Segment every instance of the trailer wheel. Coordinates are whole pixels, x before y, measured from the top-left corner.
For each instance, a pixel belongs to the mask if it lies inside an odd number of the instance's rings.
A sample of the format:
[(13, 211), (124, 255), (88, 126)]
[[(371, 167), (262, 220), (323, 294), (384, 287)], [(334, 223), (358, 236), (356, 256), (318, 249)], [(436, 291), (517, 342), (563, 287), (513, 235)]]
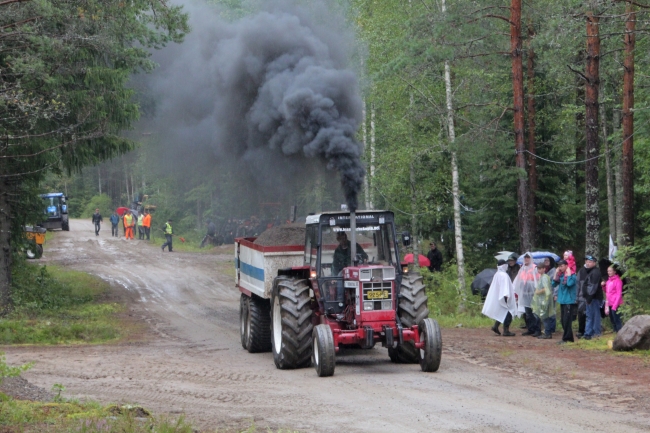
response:
[(268, 301), (255, 296), (249, 297), (242, 293), (240, 300), (240, 330), (242, 347), (251, 353), (266, 352), (270, 351), (271, 347), (270, 318), (270, 307)]
[(335, 365), (335, 351), (333, 335), (330, 326), (323, 324), (316, 326), (313, 331), (313, 347), (312, 362), (319, 377), (325, 377), (334, 375)]
[(311, 363), (312, 349), (312, 336), (313, 326), (311, 320), (312, 313), (310, 300), (308, 279), (276, 278), (271, 300), (272, 313), (271, 318), (272, 350), (276, 367), (280, 369), (292, 369), (309, 367)]
[(441, 362), (442, 341), (440, 329), (436, 320), (427, 317), (422, 323), (420, 330), (420, 342), (424, 342), (424, 348), (419, 350), (420, 360), (419, 360), (422, 371), (427, 372), (434, 372), (438, 370)]
[[(404, 276), (400, 289), (400, 294), (398, 308), (398, 313), (402, 326), (406, 328), (416, 325), (421, 325), (428, 316), (429, 312), (427, 305), (427, 298), (422, 276), (418, 273), (410, 273)], [(389, 348), (389, 356), (392, 362), (409, 363), (420, 363), (420, 356), (413, 342), (409, 341), (395, 348)]]
[(41, 258), (43, 253), (43, 249), (42, 245), (36, 244), (35, 243), (31, 245), (25, 251), (27, 259), (37, 259)]

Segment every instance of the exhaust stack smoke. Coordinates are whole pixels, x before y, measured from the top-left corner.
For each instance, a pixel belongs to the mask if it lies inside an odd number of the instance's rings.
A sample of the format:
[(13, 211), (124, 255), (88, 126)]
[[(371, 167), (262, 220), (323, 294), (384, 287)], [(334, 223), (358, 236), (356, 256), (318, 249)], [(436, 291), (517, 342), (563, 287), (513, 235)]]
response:
[(356, 215), (353, 210), (350, 214), (350, 228), (351, 234), (350, 238), (351, 246), (350, 244), (351, 254), (351, 262), (354, 267), (358, 265), (356, 257)]
[(156, 104), (156, 120), (163, 141), (184, 146), (183, 152), (192, 152), (191, 147), (212, 149), (218, 161), (235, 158), (243, 163), (261, 186), (265, 187), (287, 173), (305, 169), (305, 158), (320, 159), (328, 169), (338, 171), (345, 199), (351, 211), (355, 211), (365, 172), (361, 159), (362, 145), (354, 138), (362, 119), (362, 103), (356, 74), (347, 66), (355, 42), (352, 35), (341, 26), (344, 20), (324, 8), (325, 2), (309, 2), (310, 12), (289, 1), (264, 1), (266, 11), (232, 22), (224, 22), (211, 7), (193, 2), (182, 1), (190, 16), (191, 31), (182, 47), (172, 46), (154, 54), (153, 59), (161, 65), (154, 75), (153, 94), (161, 98)]

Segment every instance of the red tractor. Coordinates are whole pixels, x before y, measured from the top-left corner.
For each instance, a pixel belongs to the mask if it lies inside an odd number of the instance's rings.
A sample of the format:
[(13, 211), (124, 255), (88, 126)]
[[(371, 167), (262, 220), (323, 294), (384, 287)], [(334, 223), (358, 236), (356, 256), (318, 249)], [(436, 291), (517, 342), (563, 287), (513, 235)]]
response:
[(335, 212), (307, 216), (305, 245), (284, 245), (262, 246), (254, 243), (255, 238), (236, 239), (237, 286), (241, 292), (240, 315), (242, 346), (251, 353), (272, 350), (276, 366), (281, 369), (303, 368), (313, 364), (319, 376), (332, 376), (335, 368), (335, 356), (343, 346), (351, 346), (369, 349), (379, 342), (386, 347), (392, 362), (419, 363), (424, 372), (436, 372), (440, 365), (442, 344), (440, 330), (436, 321), (428, 317), (427, 299), (422, 277), (401, 263), (393, 213), (388, 211), (362, 211), (357, 213)]

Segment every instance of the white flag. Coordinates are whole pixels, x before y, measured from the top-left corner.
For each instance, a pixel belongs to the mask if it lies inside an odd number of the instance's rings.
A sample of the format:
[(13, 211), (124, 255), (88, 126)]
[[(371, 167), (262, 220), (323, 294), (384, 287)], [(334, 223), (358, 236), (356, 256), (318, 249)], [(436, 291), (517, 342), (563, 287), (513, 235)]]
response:
[(613, 241), (611, 234), (610, 233), (609, 240), (609, 260), (612, 261), (614, 260), (614, 257), (617, 251), (617, 248)]

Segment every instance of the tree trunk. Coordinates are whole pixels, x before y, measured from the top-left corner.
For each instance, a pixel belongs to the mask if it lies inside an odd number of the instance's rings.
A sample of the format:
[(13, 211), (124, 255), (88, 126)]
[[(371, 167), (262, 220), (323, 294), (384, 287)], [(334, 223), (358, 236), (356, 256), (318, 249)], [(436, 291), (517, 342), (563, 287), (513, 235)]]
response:
[(599, 145), (598, 117), (599, 87), (600, 83), (599, 74), (600, 43), (599, 28), (599, 17), (594, 16), (592, 12), (586, 12), (587, 43), (585, 73), (586, 80), (585, 87), (585, 116), (586, 130), (585, 150), (586, 155), (585, 172), (585, 207), (586, 225), (585, 248), (586, 254), (599, 255), (599, 230), (600, 226), (599, 217), (599, 190), (598, 165)]
[(614, 241), (617, 239), (616, 232), (616, 219), (615, 196), (611, 160), (609, 140), (606, 117), (606, 110), (604, 101), (605, 97), (604, 86), (604, 82), (601, 80), (600, 93), (600, 97), (601, 101), (600, 106), (600, 121), (603, 135), (602, 140), (604, 148), (605, 159), (607, 194), (608, 210), (608, 215), (609, 233)]
[(10, 308), (11, 304), (11, 262), (12, 258), (11, 243), (11, 210), (9, 196), (10, 198), (10, 188), (5, 180), (0, 180), (0, 247), (2, 250), (0, 254), (0, 317), (4, 316)]
[[(362, 104), (362, 115), (363, 119), (362, 124), (362, 138), (363, 146), (364, 150), (367, 149), (367, 108), (365, 99), (364, 97)], [(367, 172), (365, 177), (364, 175), (364, 189), (365, 205), (366, 209), (370, 209), (370, 197), (369, 182), (368, 178), (369, 174)]]
[[(444, 67), (445, 71), (444, 76), (446, 92), (447, 121), (451, 158), (452, 180), (452, 192), (454, 215), (454, 224), (457, 267), (458, 280), (460, 293), (462, 294), (458, 310), (465, 311), (465, 301), (467, 294), (466, 289), (464, 259), (464, 254), (462, 240), (462, 226), (460, 205), (459, 176), (457, 157), (455, 146), (455, 138), (454, 111), (452, 98), (451, 75), (449, 61), (445, 61)], [(446, 14), (446, 5), (445, 0), (442, 0), (442, 13)]]
[(623, 88), (623, 138), (622, 161), (622, 192), (623, 198), (622, 219), (623, 224), (622, 230), (624, 243), (631, 246), (634, 242), (633, 187), (633, 173), (634, 169), (633, 162), (634, 102), (634, 60), (636, 16), (633, 3), (627, 2), (626, 7), (625, 45)]
[(102, 193), (102, 188), (101, 171), (101, 167), (102, 166), (98, 165), (98, 187), (99, 195), (103, 194)]
[(517, 184), (518, 209), (519, 225), (520, 247), (522, 251), (529, 251), (532, 247), (532, 235), (529, 214), (529, 193), (524, 141), (524, 96), (522, 51), (521, 22), (522, 0), (512, 0), (510, 12), (511, 32), (511, 47), (513, 91), (514, 131), (516, 155), (516, 166), (519, 170)]
[(370, 177), (369, 182), (370, 192), (369, 209), (374, 209), (374, 192), (372, 189), (374, 186), (375, 164), (375, 135), (376, 137), (375, 128), (375, 107), (374, 103), (371, 103), (371, 117), (370, 126), (371, 130), (370, 149)]
[(531, 243), (534, 247), (537, 233), (536, 208), (536, 194), (538, 187), (538, 179), (536, 165), (536, 158), (532, 155), (536, 155), (536, 149), (535, 136), (536, 130), (535, 117), (536, 113), (535, 106), (535, 76), (534, 67), (535, 55), (532, 43), (535, 33), (532, 23), (529, 23), (528, 32), (528, 43), (527, 74), (528, 84), (527, 100), (528, 122), (528, 158), (529, 192), (528, 213), (530, 220)]

